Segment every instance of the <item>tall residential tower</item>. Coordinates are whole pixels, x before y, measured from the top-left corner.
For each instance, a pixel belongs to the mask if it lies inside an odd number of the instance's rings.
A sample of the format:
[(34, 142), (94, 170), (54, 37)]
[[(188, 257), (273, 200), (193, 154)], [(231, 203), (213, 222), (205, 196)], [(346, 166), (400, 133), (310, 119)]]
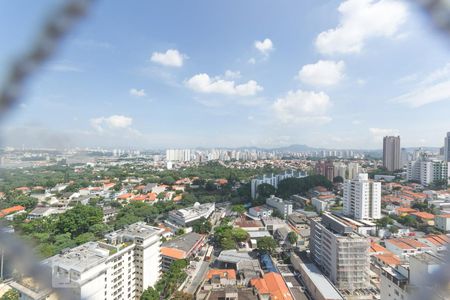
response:
[(400, 136), (386, 136), (383, 140), (383, 166), (389, 171), (394, 171), (400, 169), (401, 167)]
[(362, 173), (359, 174), (357, 179), (351, 180), (345, 180), (343, 188), (343, 192), (344, 200), (343, 198), (344, 214), (350, 217), (360, 220), (372, 220), (381, 218), (381, 183), (368, 180), (368, 174)]

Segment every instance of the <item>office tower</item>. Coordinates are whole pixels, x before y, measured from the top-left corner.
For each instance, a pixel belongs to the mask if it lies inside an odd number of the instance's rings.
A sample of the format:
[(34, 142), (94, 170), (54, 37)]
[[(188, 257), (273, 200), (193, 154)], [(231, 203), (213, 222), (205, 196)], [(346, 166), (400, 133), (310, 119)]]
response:
[(160, 264), (161, 260), (160, 249), (160, 229), (149, 226), (144, 223), (135, 223), (121, 230), (110, 233), (105, 236), (107, 242), (89, 242), (68, 250), (45, 260), (42, 263), (52, 271), (52, 288), (64, 294), (64, 299), (74, 300), (83, 299), (93, 300), (98, 299), (138, 299), (146, 288), (155, 285), (160, 275)]
[(319, 175), (321, 175), (325, 177), (329, 180), (332, 181), (334, 177), (334, 167), (332, 162), (330, 161), (320, 161), (316, 163), (315, 168), (315, 173)]
[(394, 137), (396, 136), (386, 136), (383, 140), (383, 166), (389, 171), (393, 171), (397, 170), (401, 168), (400, 161), (401, 163), (400, 148), (400, 136)]
[(353, 180), (345, 180), (343, 188), (343, 198), (344, 214), (350, 217), (360, 220), (366, 220), (381, 219), (381, 183), (368, 180), (368, 174), (363, 173), (358, 175), (358, 178)]
[(444, 144), (444, 159), (446, 162), (450, 162), (450, 132), (447, 132), (447, 136), (445, 137)]
[(314, 261), (323, 271), (326, 276), (340, 289), (346, 289), (352, 291), (356, 289), (361, 289), (369, 287), (369, 268), (370, 264), (368, 252), (370, 243), (367, 239), (353, 232), (353, 227), (345, 219), (324, 211), (321, 222), (315, 219), (311, 219), (311, 237), (310, 242), (311, 256)]

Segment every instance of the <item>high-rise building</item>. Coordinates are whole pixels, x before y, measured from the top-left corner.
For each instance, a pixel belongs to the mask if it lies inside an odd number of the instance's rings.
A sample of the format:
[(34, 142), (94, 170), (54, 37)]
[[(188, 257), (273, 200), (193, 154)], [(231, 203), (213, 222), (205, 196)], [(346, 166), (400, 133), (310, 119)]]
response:
[(344, 178), (349, 179), (355, 179), (361, 171), (361, 169), (358, 163), (354, 162), (350, 162), (348, 165), (347, 169), (348, 173), (346, 177)]
[(311, 236), (310, 241), (311, 257), (329, 279), (340, 289), (344, 289), (352, 291), (358, 289), (363, 289), (369, 287), (369, 267), (370, 265), (368, 251), (370, 244), (367, 238), (353, 232), (353, 226), (344, 219), (328, 212), (324, 212), (321, 221), (311, 220)]
[(43, 264), (51, 270), (52, 278), (52, 286), (55, 291), (59, 291), (64, 294), (64, 299), (74, 300), (83, 299), (93, 300), (102, 299), (139, 299), (144, 290), (155, 285), (160, 275), (160, 265), (161, 261), (160, 248), (160, 229), (141, 223), (135, 223), (121, 230), (110, 233), (105, 236), (107, 242), (89, 242), (68, 250), (44, 260)]
[(283, 180), (289, 178), (302, 178), (308, 176), (307, 172), (300, 172), (302, 171), (296, 172), (292, 170), (290, 171), (292, 172), (285, 171), (284, 173), (280, 174), (275, 174), (277, 175), (272, 174), (269, 176), (264, 175), (261, 177), (252, 179), (251, 182), (251, 196), (254, 200), (258, 195), (258, 186), (262, 184), (269, 184), (275, 187), (276, 188), (278, 187), (278, 183)]
[(358, 175), (358, 179), (349, 180), (345, 180), (343, 188), (343, 206), (344, 214), (353, 218), (360, 220), (372, 220), (381, 218), (381, 183), (369, 180), (368, 178), (368, 174), (363, 173)]
[(315, 164), (315, 173), (319, 175), (321, 175), (325, 177), (329, 180), (332, 181), (335, 175), (334, 174), (334, 167), (333, 162), (329, 161), (320, 161)]
[(401, 164), (400, 143), (400, 136), (386, 136), (383, 140), (383, 166), (389, 171), (393, 171), (397, 170), (401, 168)]
[(191, 159), (191, 153), (190, 149), (167, 149), (166, 152), (166, 161), (182, 161), (180, 162), (190, 161)]
[(445, 137), (444, 144), (444, 159), (446, 162), (450, 162), (450, 132), (447, 132), (447, 136)]
[(424, 185), (429, 185), (433, 183), (441, 182), (446, 180), (447, 184), (450, 176), (450, 162), (443, 161), (439, 160), (435, 160), (427, 159), (426, 156), (422, 156), (417, 160), (408, 162), (407, 169), (407, 180), (412, 181), (417, 181)]

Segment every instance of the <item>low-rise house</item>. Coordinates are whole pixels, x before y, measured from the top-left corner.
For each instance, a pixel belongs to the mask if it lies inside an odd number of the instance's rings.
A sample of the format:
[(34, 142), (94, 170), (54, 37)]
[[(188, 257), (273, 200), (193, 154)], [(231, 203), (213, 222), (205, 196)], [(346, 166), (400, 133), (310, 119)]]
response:
[(420, 237), (416, 239), (419, 239), (417, 240), (431, 247), (434, 253), (440, 253), (446, 251), (450, 242), (450, 237), (446, 235), (442, 234), (438, 234), (440, 235), (428, 235), (424, 237)]
[(250, 283), (255, 289), (259, 295), (260, 299), (267, 299), (288, 300), (292, 300), (294, 299), (289, 290), (281, 275), (278, 273), (272, 272), (267, 273), (261, 278), (252, 279)]
[(16, 205), (2, 210), (0, 210), (0, 218), (2, 218), (6, 217), (11, 214), (21, 212), (25, 212), (25, 207), (20, 205)]
[(420, 212), (420, 211), (418, 212), (410, 213), (410, 215), (416, 218), (420, 222), (430, 226), (434, 226), (434, 223), (435, 215), (430, 213), (424, 212)]
[(107, 223), (115, 219), (118, 213), (116, 209), (112, 207), (103, 207), (103, 223)]
[(202, 287), (206, 290), (213, 289), (218, 289), (227, 286), (232, 285), (236, 285), (236, 278), (237, 280), (236, 271), (233, 269), (210, 269), (207, 273), (205, 277), (206, 280), (208, 284), (206, 284)]
[(408, 257), (427, 252), (432, 252), (432, 248), (426, 244), (423, 243), (411, 238), (398, 238), (394, 239), (390, 239), (384, 241), (387, 249), (388, 250), (399, 257), (401, 259), (407, 259)]
[(248, 232), (255, 231), (261, 231), (265, 229), (264, 225), (263, 224), (260, 220), (256, 220), (248, 219), (244, 216), (242, 216), (234, 221), (234, 226), (237, 227), (241, 228)]
[(37, 207), (30, 212), (27, 217), (27, 219), (31, 220), (49, 216), (51, 215), (60, 214), (65, 212), (69, 209), (71, 209), (71, 207), (47, 207), (49, 206), (44, 207), (40, 206), (41, 207)]
[(262, 206), (258, 206), (249, 208), (249, 214), (251, 217), (258, 218), (268, 217), (272, 215), (273, 211), (274, 210), (270, 207), (266, 205), (260, 205)]
[(161, 262), (162, 270), (165, 271), (169, 270), (170, 266), (174, 261), (187, 258), (193, 256), (195, 256), (202, 246), (204, 245), (205, 235), (199, 234), (194, 232), (190, 232), (181, 236), (179, 236), (161, 245)]

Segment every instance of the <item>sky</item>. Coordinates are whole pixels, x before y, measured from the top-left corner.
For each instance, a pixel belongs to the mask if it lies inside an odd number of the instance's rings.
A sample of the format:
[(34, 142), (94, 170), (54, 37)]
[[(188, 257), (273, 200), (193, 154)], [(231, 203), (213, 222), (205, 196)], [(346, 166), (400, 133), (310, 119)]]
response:
[[(380, 149), (383, 135), (401, 135), (401, 147), (442, 146), (446, 132), (450, 130), (450, 48), (446, 37), (437, 32), (426, 15), (408, 1), (394, 0), (296, 0), (274, 1), (262, 0), (194, 1), (96, 1), (89, 13), (66, 38), (53, 57), (29, 81), (17, 108), (2, 124), (3, 144), (12, 146), (55, 147), (163, 148), (170, 147), (278, 147), (294, 144), (304, 144), (314, 147), (342, 149)], [(44, 22), (62, 2), (55, 0), (30, 1), (20, 0), (0, 0), (0, 76), (4, 77), (12, 61), (29, 48)]]

